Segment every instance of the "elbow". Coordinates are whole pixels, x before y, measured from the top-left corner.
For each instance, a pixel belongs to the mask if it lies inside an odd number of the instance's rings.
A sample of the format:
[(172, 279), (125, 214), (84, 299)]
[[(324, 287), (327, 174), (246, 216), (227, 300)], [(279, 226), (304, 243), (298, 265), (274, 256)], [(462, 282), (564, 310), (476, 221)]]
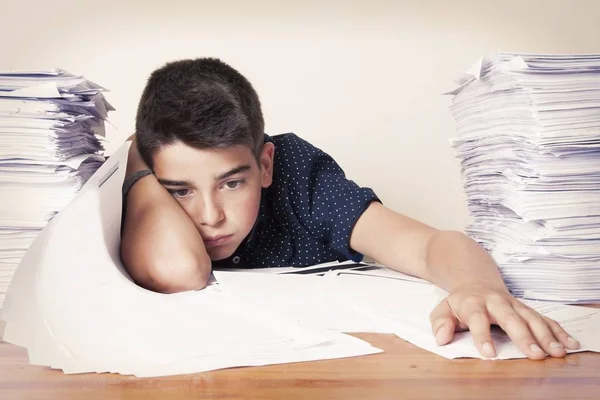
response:
[(207, 286), (211, 276), (211, 261), (208, 255), (188, 253), (188, 254), (169, 255), (165, 257), (153, 257), (141, 256), (129, 263), (127, 269), (135, 283), (144, 288), (155, 292), (167, 294), (189, 291), (194, 291), (203, 289)]
[(157, 292), (166, 294), (177, 293), (188, 291), (194, 291), (204, 289), (208, 284), (211, 274), (211, 266), (210, 259), (206, 260), (191, 256), (187, 257), (170, 258), (163, 261), (159, 260), (155, 260), (147, 265), (146, 272), (141, 278), (138, 284), (150, 290)]

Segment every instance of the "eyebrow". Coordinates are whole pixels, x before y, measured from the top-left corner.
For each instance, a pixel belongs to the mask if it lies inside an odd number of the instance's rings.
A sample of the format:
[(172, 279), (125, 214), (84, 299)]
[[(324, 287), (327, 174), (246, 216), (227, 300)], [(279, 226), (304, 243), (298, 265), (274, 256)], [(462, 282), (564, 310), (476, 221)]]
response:
[(188, 186), (186, 187), (192, 186), (191, 182), (190, 181), (182, 180), (170, 180), (172, 179), (159, 178), (158, 181), (163, 185), (168, 186), (181, 187)]
[(247, 165), (242, 165), (234, 168), (216, 177), (215, 180), (222, 180), (239, 173), (247, 171), (251, 169), (251, 165), (245, 164)]
[[(242, 165), (234, 168), (228, 171), (217, 176), (214, 180), (222, 180), (237, 174), (250, 170), (252, 166), (245, 164), (247, 165)], [(193, 186), (191, 182), (186, 180), (175, 180), (163, 178), (158, 178), (158, 182), (165, 186), (180, 187), (188, 187)]]

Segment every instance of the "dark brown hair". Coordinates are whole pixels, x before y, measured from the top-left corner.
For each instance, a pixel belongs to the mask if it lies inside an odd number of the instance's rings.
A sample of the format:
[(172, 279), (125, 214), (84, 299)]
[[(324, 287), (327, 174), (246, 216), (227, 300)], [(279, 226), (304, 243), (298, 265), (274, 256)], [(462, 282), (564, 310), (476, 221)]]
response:
[(139, 103), (136, 118), (136, 134), (138, 149), (144, 161), (153, 169), (152, 155), (162, 147), (179, 141), (188, 146), (200, 149), (209, 148), (225, 148), (240, 144), (249, 146), (258, 159), (261, 152), (264, 138), (264, 123), (259, 98), (249, 81), (236, 70), (218, 59), (210, 58), (170, 62), (153, 72), (149, 78)]

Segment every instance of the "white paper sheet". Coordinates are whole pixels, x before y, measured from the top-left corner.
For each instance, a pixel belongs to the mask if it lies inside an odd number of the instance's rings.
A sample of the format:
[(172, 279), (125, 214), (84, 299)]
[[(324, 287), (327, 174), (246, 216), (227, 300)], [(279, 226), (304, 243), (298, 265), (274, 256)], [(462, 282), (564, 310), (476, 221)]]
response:
[(8, 92), (3, 92), (1, 96), (8, 97), (31, 98), (60, 98), (61, 96), (58, 90), (57, 86), (55, 82), (48, 82), (46, 83), (42, 83), (38, 85), (30, 86), (18, 89)]
[[(447, 358), (484, 358), (478, 351), (469, 332), (456, 333), (450, 344), (443, 346), (437, 346), (429, 321), (429, 315), (441, 300), (446, 296), (447, 292), (430, 284), (376, 278), (342, 275), (335, 281), (339, 294), (361, 310), (375, 318), (380, 318), (389, 324), (394, 324), (393, 331), (400, 337), (418, 346)], [(594, 351), (600, 353), (600, 310), (583, 307), (562, 305), (553, 303), (524, 301), (529, 305), (560, 323), (568, 333), (581, 342), (582, 346), (579, 350), (568, 350), (568, 352)], [(496, 359), (526, 358), (525, 354), (521, 352), (505, 333), (496, 328), (493, 333), (497, 354)], [(577, 318), (576, 324), (572, 318)]]
[(221, 286), (231, 295), (246, 304), (251, 304), (261, 309), (270, 309), (281, 315), (287, 315), (299, 322), (320, 328), (343, 332), (369, 332), (390, 333), (389, 328), (375, 319), (354, 309), (344, 300), (331, 291), (329, 280), (320, 276), (288, 274), (263, 274), (255, 273), (214, 271), (214, 275)]

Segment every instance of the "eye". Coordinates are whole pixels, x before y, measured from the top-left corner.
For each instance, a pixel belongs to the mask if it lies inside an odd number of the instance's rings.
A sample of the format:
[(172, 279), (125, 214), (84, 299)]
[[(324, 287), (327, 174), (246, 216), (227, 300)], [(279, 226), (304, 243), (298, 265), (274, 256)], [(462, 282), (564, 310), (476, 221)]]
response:
[(182, 198), (186, 197), (189, 193), (190, 192), (189, 189), (168, 189), (169, 192), (173, 197), (178, 198)]
[(245, 181), (241, 179), (239, 180), (234, 180), (226, 182), (224, 185), (225, 188), (231, 190), (238, 189), (244, 182)]

